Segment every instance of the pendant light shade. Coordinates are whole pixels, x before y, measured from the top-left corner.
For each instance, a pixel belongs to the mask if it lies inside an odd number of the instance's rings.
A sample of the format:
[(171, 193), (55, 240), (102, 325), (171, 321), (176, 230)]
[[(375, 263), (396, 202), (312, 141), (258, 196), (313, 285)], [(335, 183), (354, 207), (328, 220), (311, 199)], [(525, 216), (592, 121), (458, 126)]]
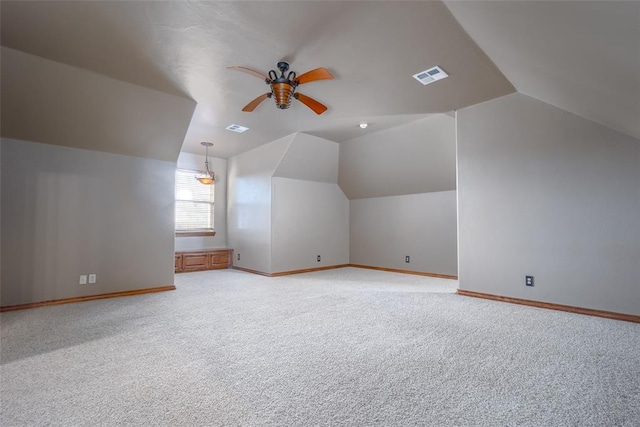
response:
[(205, 185), (211, 185), (215, 183), (215, 177), (214, 172), (210, 171), (208, 157), (208, 148), (214, 145), (213, 143), (207, 142), (201, 142), (201, 145), (205, 146), (205, 174), (200, 176), (195, 177), (199, 182)]

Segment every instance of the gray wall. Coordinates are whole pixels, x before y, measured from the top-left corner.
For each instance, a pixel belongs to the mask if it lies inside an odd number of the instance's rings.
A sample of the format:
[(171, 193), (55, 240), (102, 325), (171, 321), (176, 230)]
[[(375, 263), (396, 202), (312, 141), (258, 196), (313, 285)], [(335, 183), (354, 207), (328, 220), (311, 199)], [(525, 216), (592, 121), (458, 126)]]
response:
[[(174, 220), (174, 199), (175, 163), (36, 143), (2, 139), (1, 173), (2, 269), (1, 302), (3, 306), (169, 285), (173, 284)], [(78, 285), (79, 274), (97, 273), (97, 284)]]
[[(339, 147), (337, 143), (310, 135), (297, 133), (229, 159), (228, 242), (242, 258), (234, 260), (234, 265), (267, 273), (272, 273), (348, 263), (348, 201), (337, 184)], [(317, 255), (321, 255), (321, 262), (316, 261)]]
[[(350, 262), (355, 264), (457, 276), (457, 237), (456, 190), (432, 193), (351, 200), (349, 229), (350, 241)], [(405, 262), (406, 255), (410, 256), (410, 263)]]
[[(271, 271), (271, 178), (274, 172), (292, 141), (294, 135), (290, 135), (236, 156), (228, 160), (227, 238), (229, 246), (235, 250), (234, 265), (240, 267), (267, 273)], [(236, 259), (239, 253), (240, 260)]]
[[(345, 264), (349, 264), (349, 202), (337, 184), (280, 178), (273, 178), (272, 221), (272, 271), (278, 272)], [(321, 261), (317, 263), (317, 255), (321, 255)]]
[[(274, 173), (272, 180), (272, 272), (279, 272), (345, 264), (349, 263), (349, 238), (348, 231), (349, 211), (348, 200), (337, 184), (339, 148), (337, 143), (321, 138), (297, 132)], [(321, 261), (317, 262), (317, 255), (321, 255)]]
[[(429, 273), (457, 275), (457, 236), (455, 133), (455, 118), (440, 114), (430, 116), (405, 125), (352, 139), (340, 144), (339, 184), (350, 199), (349, 242), (351, 263)], [(411, 263), (405, 263), (406, 255), (411, 257)]]
[[(2, 243), (2, 196), (1, 198), (2, 190), (2, 178), (1, 167), (0, 169), (0, 291), (1, 291), (2, 277), (2, 262), (1, 258), (2, 248), (1, 241)], [(2, 163), (1, 157), (2, 149), (3, 144), (1, 142), (1, 138), (0, 141), (0, 168)], [(0, 293), (1, 296), (1, 292)]]
[[(640, 315), (640, 141), (521, 94), (514, 94), (461, 110), (458, 114), (459, 275), (461, 289), (505, 296)], [(535, 275), (535, 287), (524, 287), (524, 275)]]
[[(216, 234), (215, 236), (204, 236), (176, 237), (175, 244), (176, 251), (195, 250), (217, 248), (225, 248), (227, 244), (227, 160), (209, 156), (210, 168), (214, 173), (216, 179), (214, 193), (214, 227)], [(204, 169), (205, 156), (181, 152), (177, 162), (177, 167), (181, 169), (195, 170), (200, 171)]]

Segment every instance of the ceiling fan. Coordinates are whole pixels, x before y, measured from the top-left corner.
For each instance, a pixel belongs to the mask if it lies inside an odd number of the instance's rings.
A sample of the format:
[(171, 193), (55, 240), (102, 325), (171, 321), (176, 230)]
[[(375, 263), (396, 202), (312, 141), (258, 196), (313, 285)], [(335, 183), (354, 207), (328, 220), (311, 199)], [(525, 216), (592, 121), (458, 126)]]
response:
[(327, 69), (321, 67), (307, 72), (299, 76), (295, 72), (291, 71), (285, 77), (285, 73), (289, 70), (289, 63), (282, 61), (277, 63), (277, 67), (281, 74), (278, 78), (276, 70), (270, 70), (267, 76), (257, 71), (250, 68), (239, 66), (229, 66), (228, 69), (244, 72), (264, 80), (270, 87), (271, 91), (259, 96), (246, 105), (241, 111), (251, 112), (263, 101), (267, 98), (274, 98), (276, 105), (279, 109), (288, 109), (293, 98), (298, 100), (314, 111), (318, 115), (326, 111), (327, 107), (314, 99), (296, 91), (297, 87), (300, 85), (318, 80), (333, 79), (333, 77)]

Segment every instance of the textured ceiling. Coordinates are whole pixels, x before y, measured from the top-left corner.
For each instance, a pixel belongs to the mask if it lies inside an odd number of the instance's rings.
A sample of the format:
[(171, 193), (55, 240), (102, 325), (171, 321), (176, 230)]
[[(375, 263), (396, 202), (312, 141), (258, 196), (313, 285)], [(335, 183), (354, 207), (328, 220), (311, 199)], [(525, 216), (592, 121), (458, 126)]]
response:
[(2, 137), (154, 159), (175, 162), (180, 152), (181, 146), (195, 108), (195, 102), (189, 99), (168, 94), (46, 59), (2, 46), (0, 99), (1, 115), (0, 127)]
[(461, 1), (446, 1), (447, 6), (469, 34), (520, 92), (587, 118), (640, 139), (640, 1), (513, 1), (509, 2)]
[[(518, 91), (640, 138), (640, 2), (448, 1), (321, 1), (273, 2), (269, 1), (197, 2), (100, 1), (74, 2), (52, 1), (1, 1), (1, 42), (4, 46), (198, 102), (182, 148), (186, 151), (201, 154), (200, 140), (214, 141), (213, 156), (228, 157), (295, 132), (305, 132), (339, 142), (358, 136), (407, 123), (431, 114), (446, 112)], [(323, 65), (331, 71), (336, 79), (305, 84), (300, 90), (330, 107), (320, 117), (296, 100), (290, 110), (280, 111), (268, 99), (252, 113), (243, 113), (240, 108), (269, 88), (257, 78), (225, 69), (229, 64), (251, 67), (266, 73), (284, 58), (298, 74)], [(451, 77), (424, 87), (410, 76), (439, 64)], [(233, 123), (250, 127), (245, 134), (235, 134), (223, 129)], [(365, 131), (356, 127), (362, 120), (371, 124)]]
[[(228, 157), (294, 132), (307, 132), (336, 142), (412, 121), (429, 114), (447, 112), (512, 92), (514, 88), (461, 28), (442, 2), (358, 2), (354, 1), (256, 2), (121, 2), (105, 1), (83, 2), (20, 2), (2, 1), (2, 44), (11, 48), (175, 95), (182, 95), (196, 100), (197, 106), (184, 142), (183, 150), (200, 154), (202, 139), (214, 142), (213, 156)], [(227, 65), (240, 65), (266, 72), (283, 59), (290, 61), (292, 70), (300, 73), (322, 66), (330, 70), (336, 79), (309, 83), (299, 90), (327, 105), (330, 109), (319, 117), (297, 100), (288, 111), (278, 110), (268, 99), (252, 113), (240, 112), (245, 104), (268, 89), (264, 82), (245, 74), (227, 70)], [(451, 77), (424, 87), (410, 76), (439, 64)], [(235, 134), (223, 129), (233, 123), (250, 127), (244, 134)], [(371, 123), (365, 132), (357, 126), (362, 120)]]

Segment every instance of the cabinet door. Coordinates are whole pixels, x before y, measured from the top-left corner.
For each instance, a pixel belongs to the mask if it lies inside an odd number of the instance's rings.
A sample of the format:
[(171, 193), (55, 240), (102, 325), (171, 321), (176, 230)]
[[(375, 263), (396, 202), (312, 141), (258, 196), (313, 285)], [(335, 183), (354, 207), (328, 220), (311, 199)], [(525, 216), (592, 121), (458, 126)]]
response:
[(208, 268), (207, 257), (207, 253), (194, 253), (190, 254), (183, 254), (182, 267), (183, 271), (190, 271), (205, 270)]
[(183, 270), (182, 265), (182, 255), (175, 255), (175, 272), (179, 272)]
[(209, 264), (211, 269), (224, 269), (228, 268), (229, 264), (229, 256), (228, 252), (217, 252), (209, 254)]

